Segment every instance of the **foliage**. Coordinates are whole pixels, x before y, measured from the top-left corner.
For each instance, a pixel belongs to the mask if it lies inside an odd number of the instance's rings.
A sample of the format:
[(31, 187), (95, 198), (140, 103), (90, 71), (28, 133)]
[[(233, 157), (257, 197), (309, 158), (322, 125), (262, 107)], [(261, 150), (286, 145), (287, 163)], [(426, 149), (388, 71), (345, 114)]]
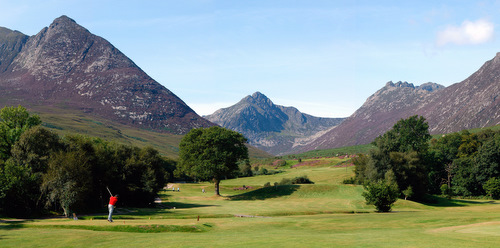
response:
[(245, 160), (245, 162), (240, 164), (240, 176), (244, 177), (248, 177), (253, 176), (252, 168), (250, 162), (247, 160)]
[(442, 184), (440, 188), (441, 192), (442, 195), (445, 196), (450, 199), (452, 195), (452, 191), (451, 187), (450, 187), (446, 184)]
[(204, 181), (212, 180), (215, 185), (215, 194), (220, 196), (219, 189), (219, 184), (222, 179), (233, 177), (239, 169), (237, 165), (238, 161), (248, 159), (248, 148), (245, 146), (246, 140), (240, 133), (216, 126), (212, 127), (206, 128), (193, 129), (184, 136), (179, 145), (180, 149), (179, 153), (180, 161), (178, 169), (178, 173), (183, 173), (191, 177)]
[(304, 175), (305, 176), (301, 176), (293, 178), (281, 178), (283, 179), (279, 182), (275, 182), (275, 185), (285, 185), (304, 184), (314, 184), (314, 182), (309, 179), (308, 176)]
[(39, 205), (39, 201), (41, 193), (40, 188), (43, 172), (45, 174), (50, 153), (55, 151), (61, 147), (58, 136), (55, 134), (39, 126), (36, 126), (22, 133), (19, 139), (13, 146), (11, 150), (12, 155), (7, 161), (5, 166), (0, 174), (0, 205), (3, 206), (4, 212), (11, 216), (27, 216), (40, 213), (41, 209)]
[(17, 164), (14, 160), (9, 159), (6, 163), (0, 166), (0, 210), (8, 216), (19, 217), (31, 216), (40, 212), (37, 209), (37, 201), (39, 198), (39, 177), (32, 172), (31, 168)]
[(301, 176), (293, 178), (291, 182), (293, 183), (291, 184), (314, 184), (314, 182), (313, 182), (305, 175), (303, 176)]
[(72, 211), (85, 211), (102, 208), (107, 201), (107, 193), (106, 186), (110, 186), (115, 193), (121, 193), (120, 204), (132, 206), (146, 206), (152, 203), (157, 194), (164, 186), (175, 167), (175, 163), (162, 157), (157, 150), (149, 147), (141, 148), (115, 144), (100, 139), (77, 135), (68, 135), (61, 139), (58, 135), (39, 126), (40, 120), (37, 116), (31, 116), (22, 106), (16, 108), (8, 107), (1, 110), (0, 135), (1, 156), (0, 163), (0, 212), (9, 216), (24, 217), (42, 213), (45, 209), (53, 205), (56, 210), (61, 206), (67, 216)]
[(22, 106), (16, 107), (5, 107), (0, 110), (0, 159), (7, 160), (11, 155), (11, 149), (14, 144), (18, 141), (22, 133), (30, 128), (41, 124), (40, 118), (36, 115), (30, 115), (28, 111)]
[(392, 129), (375, 139), (373, 143), (377, 148), (370, 151), (368, 156), (361, 155), (352, 160), (356, 166), (355, 170), (356, 180), (361, 183), (372, 183), (381, 180), (385, 180), (396, 183), (399, 189), (405, 189), (411, 186), (412, 187), (415, 198), (422, 198), (427, 192), (427, 162), (429, 146), (428, 141), (431, 137), (428, 130), (428, 125), (423, 117), (413, 116), (406, 119), (402, 119), (395, 124)]
[(366, 185), (365, 188), (366, 191), (362, 193), (362, 194), (365, 199), (367, 204), (375, 205), (375, 208), (380, 212), (387, 212), (391, 211), (392, 206), (398, 198), (399, 193), (399, 189), (395, 183), (389, 183), (383, 180), (380, 180), (376, 182), (371, 182)]
[(356, 182), (355, 178), (353, 177), (349, 177), (351, 178), (344, 179), (342, 182), (342, 184), (355, 184)]
[(91, 160), (87, 157), (85, 153), (81, 151), (73, 151), (69, 152), (59, 152), (53, 155), (47, 172), (43, 177), (42, 189), (48, 196), (48, 207), (52, 203), (58, 203), (63, 209), (66, 217), (70, 216), (70, 208), (80, 209), (85, 202), (83, 200), (90, 196), (92, 189), (92, 177), (90, 169), (90, 164)]
[[(493, 133), (485, 132), (481, 135), (480, 135), (466, 133), (461, 147), (476, 147), (479, 141), (479, 147), (472, 149), (465, 149), (469, 152), (463, 154), (453, 161), (453, 169), (452, 188), (454, 194), (464, 196), (476, 196), (483, 195), (486, 193), (483, 186), (491, 177), (500, 178), (500, 132)], [(467, 143), (474, 143), (471, 145), (463, 145)], [(476, 138), (472, 138), (469, 136), (476, 136)], [(461, 135), (465, 135), (463, 131)]]
[(411, 186), (408, 186), (408, 188), (402, 191), (403, 195), (405, 196), (405, 200), (410, 197), (411, 198), (413, 194), (413, 190)]
[(500, 178), (491, 177), (483, 186), (483, 187), (487, 195), (488, 195), (494, 199), (500, 199)]

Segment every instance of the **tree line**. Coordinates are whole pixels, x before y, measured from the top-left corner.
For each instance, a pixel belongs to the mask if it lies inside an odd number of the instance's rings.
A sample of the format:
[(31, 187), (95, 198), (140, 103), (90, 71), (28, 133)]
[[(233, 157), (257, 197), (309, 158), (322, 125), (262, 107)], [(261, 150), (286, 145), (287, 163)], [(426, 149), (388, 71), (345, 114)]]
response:
[(53, 210), (62, 209), (67, 216), (72, 212), (84, 212), (100, 210), (106, 205), (109, 198), (106, 186), (112, 191), (120, 194), (120, 204), (126, 206), (147, 206), (152, 203), (160, 190), (164, 187), (175, 168), (175, 162), (160, 155), (158, 151), (150, 147), (141, 148), (110, 142), (97, 138), (72, 134), (61, 137), (40, 125), (41, 121), (38, 115), (30, 115), (23, 106), (16, 107), (6, 107), (0, 110), (0, 214), (17, 217), (23, 217), (43, 214)]
[(355, 167), (355, 183), (362, 184), (374, 191), (384, 185), (386, 191), (392, 194), (389, 198), (393, 199), (395, 195), (404, 198), (409, 197), (421, 201), (426, 201), (429, 194), (442, 194), (449, 197), (454, 196), (468, 197), (489, 195), (497, 200), (500, 196), (500, 132), (488, 129), (475, 133), (465, 131), (443, 135), (441, 137), (432, 139), (429, 133), (429, 127), (424, 117), (420, 116), (412, 116), (406, 119), (401, 119), (389, 131), (375, 139), (372, 144), (376, 147), (367, 154), (362, 154), (353, 160)]

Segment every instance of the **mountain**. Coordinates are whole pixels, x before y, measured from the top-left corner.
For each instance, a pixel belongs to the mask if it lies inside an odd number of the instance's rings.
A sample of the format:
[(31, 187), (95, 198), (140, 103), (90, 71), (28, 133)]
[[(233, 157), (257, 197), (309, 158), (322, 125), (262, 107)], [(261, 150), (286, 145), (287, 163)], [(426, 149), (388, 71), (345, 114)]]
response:
[(66, 16), (62, 16), (33, 36), (27, 36), (17, 31), (13, 31), (6, 28), (0, 28), (0, 97), (3, 105), (40, 106), (44, 105), (61, 106), (134, 127), (175, 134), (183, 134), (194, 128), (215, 125), (197, 115), (194, 111), (172, 92), (151, 78), (132, 61), (106, 40), (93, 34)]
[(276, 105), (262, 93), (257, 92), (244, 98), (236, 104), (227, 108), (220, 109), (210, 115), (204, 117), (210, 121), (224, 127), (241, 133), (249, 140), (249, 144), (275, 155), (279, 155), (289, 152), (294, 146), (306, 144), (315, 136), (337, 125), (343, 121), (343, 118), (324, 118), (316, 117), (302, 113), (293, 107), (287, 107)]
[(404, 82), (393, 83), (389, 82), (382, 88), (367, 99), (365, 103), (360, 108), (337, 127), (303, 147), (298, 148), (293, 152), (298, 152), (317, 149), (324, 149), (370, 143), (373, 139), (389, 130), (398, 120), (414, 115), (420, 115), (425, 117), (428, 123), (431, 134), (437, 134), (455, 132), (466, 129), (486, 127), (500, 124), (500, 52), (493, 59), (487, 62), (477, 71), (463, 81), (447, 87), (431, 83), (426, 84), (416, 87), (411, 84)]

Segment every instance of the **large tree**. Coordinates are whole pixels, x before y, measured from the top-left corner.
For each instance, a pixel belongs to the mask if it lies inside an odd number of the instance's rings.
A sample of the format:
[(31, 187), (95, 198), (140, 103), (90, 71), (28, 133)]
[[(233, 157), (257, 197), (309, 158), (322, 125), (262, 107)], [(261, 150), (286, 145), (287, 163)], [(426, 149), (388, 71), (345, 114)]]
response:
[(426, 165), (428, 154), (429, 146), (428, 142), (431, 137), (428, 130), (428, 125), (423, 117), (414, 115), (406, 119), (402, 119), (395, 124), (392, 129), (375, 139), (373, 144), (377, 147), (369, 153), (369, 159), (361, 161), (357, 161), (356, 170), (356, 179), (362, 183), (375, 182), (379, 180), (385, 180), (396, 183), (400, 190), (406, 190), (411, 186), (415, 198), (421, 198), (427, 191), (427, 170)]
[(212, 180), (215, 185), (215, 194), (220, 196), (219, 185), (221, 180), (233, 176), (239, 169), (237, 162), (241, 160), (248, 159), (248, 149), (245, 145), (247, 139), (239, 133), (217, 126), (208, 128), (192, 129), (189, 133), (184, 136), (180, 143), (180, 149), (179, 153), (180, 161), (178, 168), (179, 172), (183, 173), (191, 177), (204, 181)]

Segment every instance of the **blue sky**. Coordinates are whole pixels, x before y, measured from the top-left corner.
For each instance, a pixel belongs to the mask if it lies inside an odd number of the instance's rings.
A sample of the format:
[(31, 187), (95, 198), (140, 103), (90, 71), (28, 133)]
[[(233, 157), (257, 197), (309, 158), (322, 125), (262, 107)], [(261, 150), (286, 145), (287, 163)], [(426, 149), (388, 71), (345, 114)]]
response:
[(0, 0), (0, 25), (33, 36), (60, 15), (67, 15), (93, 33), (106, 39), (130, 58), (150, 76), (176, 94), (200, 115), (210, 114), (219, 108), (231, 106), (244, 97), (260, 90), (276, 104), (296, 107), (302, 112), (321, 117), (347, 117), (360, 107), (368, 97), (390, 81), (406, 81), (418, 85), (428, 82), (435, 82), (447, 86), (464, 80), (500, 51), (500, 44), (497, 27), (500, 22), (500, 1), (382, 1), (260, 0), (198, 0), (128, 1), (86, 0), (10, 1)]

